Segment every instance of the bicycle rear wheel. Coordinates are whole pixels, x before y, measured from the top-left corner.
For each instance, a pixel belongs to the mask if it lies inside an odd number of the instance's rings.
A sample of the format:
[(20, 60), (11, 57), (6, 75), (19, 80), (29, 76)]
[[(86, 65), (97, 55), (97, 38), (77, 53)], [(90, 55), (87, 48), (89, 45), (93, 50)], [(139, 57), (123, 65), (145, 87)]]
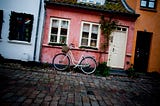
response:
[(86, 57), (82, 59), (80, 63), (80, 69), (86, 74), (91, 74), (95, 72), (97, 64), (96, 65), (96, 60), (92, 57)]
[(66, 70), (70, 65), (70, 61), (68, 56), (64, 53), (60, 53), (60, 54), (55, 55), (52, 61), (52, 63), (55, 69), (62, 71)]

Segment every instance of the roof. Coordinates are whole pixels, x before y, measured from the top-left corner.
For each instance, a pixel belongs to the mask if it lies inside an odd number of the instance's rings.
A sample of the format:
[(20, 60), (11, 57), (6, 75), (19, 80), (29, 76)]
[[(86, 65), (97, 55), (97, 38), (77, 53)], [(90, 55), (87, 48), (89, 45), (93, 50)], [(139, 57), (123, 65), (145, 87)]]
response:
[(139, 17), (139, 14), (137, 14), (133, 11), (128, 9), (130, 9), (130, 8), (126, 6), (128, 6), (125, 2), (124, 0), (113, 0), (117, 2), (105, 2), (105, 4), (103, 5), (90, 4), (90, 3), (77, 2), (77, 0), (47, 0), (44, 2), (48, 5), (57, 5), (68, 6), (78, 8), (86, 9), (96, 11), (115, 14), (119, 15), (117, 14), (128, 16), (135, 16), (136, 18)]

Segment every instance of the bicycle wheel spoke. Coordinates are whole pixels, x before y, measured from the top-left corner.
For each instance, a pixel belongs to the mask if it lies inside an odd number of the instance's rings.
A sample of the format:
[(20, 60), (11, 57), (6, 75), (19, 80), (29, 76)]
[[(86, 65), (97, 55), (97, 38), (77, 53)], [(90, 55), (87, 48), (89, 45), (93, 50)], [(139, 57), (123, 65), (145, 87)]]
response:
[(80, 66), (82, 71), (87, 74), (92, 74), (96, 69), (96, 61), (91, 57), (86, 57), (83, 59), (82, 60), (80, 63)]
[(61, 53), (56, 55), (55, 56), (53, 59), (52, 63), (55, 69), (60, 70), (62, 71), (67, 69), (69, 67), (70, 63), (68, 56), (65, 55), (67, 54)]

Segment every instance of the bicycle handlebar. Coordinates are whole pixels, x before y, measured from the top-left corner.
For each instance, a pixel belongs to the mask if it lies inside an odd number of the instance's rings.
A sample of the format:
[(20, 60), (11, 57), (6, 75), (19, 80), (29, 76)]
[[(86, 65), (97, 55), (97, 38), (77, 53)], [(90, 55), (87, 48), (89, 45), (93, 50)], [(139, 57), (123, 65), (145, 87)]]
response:
[(69, 46), (69, 48), (75, 48), (75, 45), (72, 43), (70, 43)]

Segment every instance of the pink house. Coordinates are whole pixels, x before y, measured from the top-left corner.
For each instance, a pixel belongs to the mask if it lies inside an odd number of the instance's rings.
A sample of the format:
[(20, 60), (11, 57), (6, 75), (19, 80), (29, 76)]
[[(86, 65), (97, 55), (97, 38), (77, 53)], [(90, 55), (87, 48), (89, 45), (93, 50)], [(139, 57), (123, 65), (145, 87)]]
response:
[[(51, 63), (54, 55), (61, 52), (61, 48), (63, 44), (67, 44), (74, 43), (75, 47), (72, 51), (77, 60), (82, 54), (94, 56), (97, 62), (107, 62), (107, 65), (113, 68), (124, 69), (126, 68), (126, 61), (130, 61), (132, 50), (133, 36), (135, 21), (139, 15), (137, 14), (126, 5), (125, 0), (70, 0), (45, 0), (46, 8), (46, 13), (44, 31), (42, 46), (41, 53), (41, 62), (46, 63)], [(103, 15), (107, 18), (113, 17), (113, 19), (118, 20), (119, 27), (111, 34), (109, 46), (105, 52), (101, 50), (101, 46), (103, 41), (104, 41), (100, 26), (100, 16)]]

